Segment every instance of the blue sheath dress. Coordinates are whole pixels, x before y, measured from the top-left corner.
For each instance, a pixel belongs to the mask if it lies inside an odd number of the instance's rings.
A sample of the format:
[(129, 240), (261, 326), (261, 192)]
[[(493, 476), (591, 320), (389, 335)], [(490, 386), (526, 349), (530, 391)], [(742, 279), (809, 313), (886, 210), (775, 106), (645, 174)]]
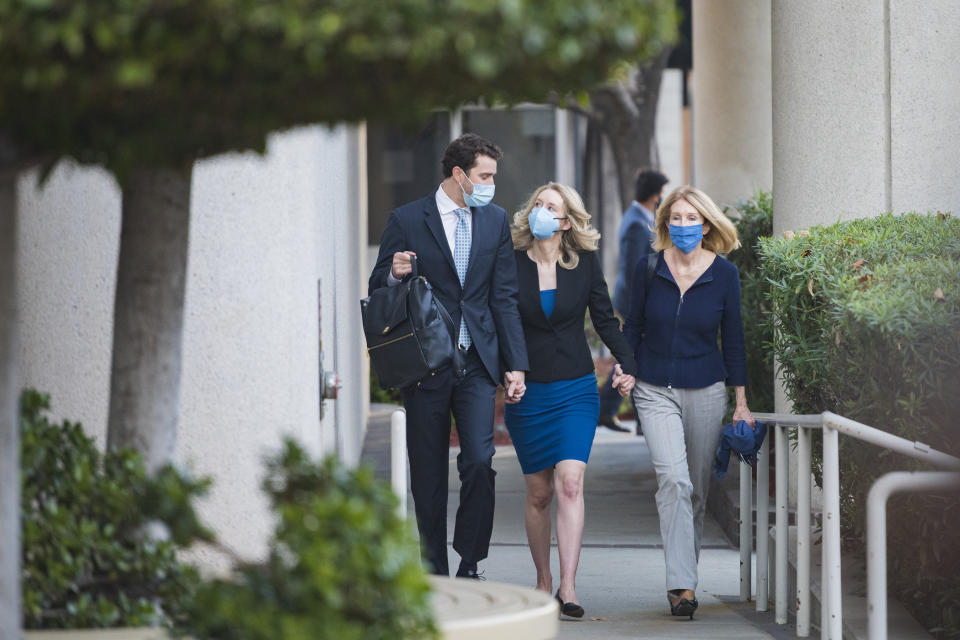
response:
[[(505, 422), (512, 439), (523, 473), (530, 474), (552, 467), (559, 461), (570, 460), (588, 461), (599, 415), (599, 400), (596, 376), (591, 373), (578, 378), (545, 383), (527, 382), (525, 395), (518, 403), (505, 405)], [(541, 291), (541, 304), (548, 318), (553, 311), (556, 290)]]

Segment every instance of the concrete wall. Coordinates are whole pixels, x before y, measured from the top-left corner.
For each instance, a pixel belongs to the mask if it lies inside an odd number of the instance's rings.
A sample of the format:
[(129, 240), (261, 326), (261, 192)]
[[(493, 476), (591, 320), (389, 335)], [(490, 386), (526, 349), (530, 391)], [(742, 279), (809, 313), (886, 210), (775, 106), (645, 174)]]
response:
[[(214, 487), (200, 510), (222, 541), (245, 557), (261, 557), (272, 523), (259, 489), (263, 456), (277, 448), (283, 435), (293, 435), (315, 455), (339, 451), (349, 462), (357, 461), (365, 423), (366, 385), (358, 307), (365, 267), (366, 225), (362, 163), (363, 129), (310, 127), (270, 136), (267, 154), (227, 154), (198, 162), (194, 167), (177, 462), (214, 479)], [(120, 191), (110, 176), (103, 171), (61, 163), (41, 189), (34, 173), (23, 176), (19, 185), (19, 248), (22, 370), (24, 385), (52, 392), (55, 415), (82, 422), (101, 444), (105, 441), (112, 339), (112, 314), (119, 235)], [(326, 369), (340, 368), (344, 388), (338, 401), (327, 401), (324, 419), (320, 419), (320, 339), (322, 335)]]
[(888, 132), (885, 122), (884, 21), (882, 2), (852, 3), (831, 0), (816, 4), (780, 0), (773, 2), (773, 159), (775, 210), (774, 232), (844, 219), (876, 215), (887, 208), (886, 164)]
[(952, 27), (960, 23), (960, 6), (950, 0), (870, 3), (856, 6), (837, 1), (826, 3), (829, 7), (780, 0), (773, 5), (773, 31), (775, 232), (844, 219), (876, 215), (885, 211), (960, 210), (960, 165), (956, 153), (960, 139), (960, 30)]
[(889, 2), (890, 140), (891, 209), (896, 212), (942, 210), (960, 214), (960, 61), (960, 4), (953, 0), (895, 2)]
[(771, 49), (771, 10), (768, 0), (692, 0), (693, 52), (693, 182), (720, 204), (735, 204), (759, 189), (769, 190), (772, 186)]

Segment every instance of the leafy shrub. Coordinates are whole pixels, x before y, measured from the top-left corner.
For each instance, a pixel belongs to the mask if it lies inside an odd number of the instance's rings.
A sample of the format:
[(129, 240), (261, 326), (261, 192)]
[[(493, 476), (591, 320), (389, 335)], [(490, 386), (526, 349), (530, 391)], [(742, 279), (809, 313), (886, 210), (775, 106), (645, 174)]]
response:
[(381, 387), (373, 367), (369, 366), (370, 403), (402, 404), (402, 398), (399, 390), (395, 389), (390, 389), (386, 390)]
[(239, 567), (236, 579), (215, 581), (202, 586), (197, 593), (188, 632), (197, 639), (248, 640), (283, 638), (287, 640), (428, 638), (435, 635), (429, 603), (429, 585), (420, 566), (418, 545), (407, 522), (396, 513), (398, 503), (389, 486), (376, 480), (369, 469), (347, 470), (334, 457), (315, 464), (294, 442), (287, 441), (281, 454), (269, 462), (264, 488), (269, 496), (278, 521), (267, 563)]
[[(955, 455), (960, 454), (960, 392), (960, 220), (945, 214), (921, 215), (911, 213), (837, 223), (787, 237), (760, 240), (761, 271), (770, 284), (770, 299), (776, 311), (777, 331), (774, 342), (788, 395), (799, 413), (831, 411)], [(911, 495), (890, 501), (889, 537), (890, 587), (921, 621), (944, 637), (960, 637), (960, 547), (954, 542), (960, 526), (960, 499), (956, 493), (936, 496)], [(866, 495), (876, 476), (891, 470), (915, 468), (915, 462), (849, 438), (841, 438), (842, 521), (848, 540), (863, 543)]]
[[(735, 222), (742, 247), (729, 254), (728, 259), (739, 269), (741, 285), (741, 304), (746, 350), (747, 378), (746, 393), (750, 408), (755, 412), (774, 412), (774, 397), (773, 334), (769, 317), (769, 304), (767, 300), (767, 283), (760, 269), (759, 240), (773, 235), (773, 200), (771, 192), (757, 191), (751, 199), (739, 201), (734, 211), (724, 211)], [(729, 404), (731, 415), (734, 404), (731, 400)]]
[[(128, 449), (101, 454), (78, 423), (52, 424), (43, 413), (50, 408), (49, 396), (28, 389), (21, 396), (22, 585), (25, 628), (64, 628), (172, 625), (182, 616), (184, 603), (195, 586), (196, 572), (176, 561), (175, 550), (197, 539), (209, 539), (213, 536), (200, 525), (189, 501), (206, 491), (208, 480), (192, 481), (168, 466), (155, 477), (146, 476), (140, 455)], [(145, 535), (149, 523), (162, 522), (170, 534), (165, 540)]]

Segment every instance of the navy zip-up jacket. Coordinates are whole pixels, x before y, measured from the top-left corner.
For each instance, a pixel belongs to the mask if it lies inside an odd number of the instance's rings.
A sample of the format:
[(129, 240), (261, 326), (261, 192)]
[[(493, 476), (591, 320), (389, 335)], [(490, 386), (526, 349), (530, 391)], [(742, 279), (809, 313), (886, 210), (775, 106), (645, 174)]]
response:
[[(651, 281), (649, 295), (646, 289), (646, 260), (638, 264), (633, 278), (630, 311), (624, 325), (624, 334), (635, 355), (640, 380), (663, 387), (701, 388), (722, 380), (729, 386), (746, 386), (745, 346), (740, 306), (740, 282), (737, 267), (719, 255), (682, 297), (661, 251), (658, 255), (655, 273)], [(722, 354), (717, 343), (718, 330), (721, 338)]]

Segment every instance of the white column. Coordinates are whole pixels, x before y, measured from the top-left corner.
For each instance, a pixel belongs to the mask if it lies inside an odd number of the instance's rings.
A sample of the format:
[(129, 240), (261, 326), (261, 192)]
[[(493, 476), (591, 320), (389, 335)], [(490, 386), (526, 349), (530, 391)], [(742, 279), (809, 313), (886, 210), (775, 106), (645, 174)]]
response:
[(770, 189), (772, 185), (771, 58), (771, 5), (765, 0), (693, 0), (693, 182), (720, 203), (734, 204), (740, 199), (749, 197), (757, 188)]
[(678, 69), (665, 69), (662, 75), (657, 107), (655, 137), (659, 162), (659, 168), (670, 180), (667, 186), (668, 191), (684, 183), (684, 163), (683, 100), (683, 72)]
[(817, 3), (774, 0), (772, 15), (774, 229), (775, 233), (843, 219), (878, 215), (887, 208), (889, 199), (887, 102), (886, 97), (884, 2), (846, 3), (839, 0), (826, 0)]
[(888, 15), (890, 95), (891, 175), (891, 207), (894, 212), (943, 210), (960, 216), (960, 161), (956, 158), (960, 144), (960, 7), (956, 0), (915, 0), (896, 2), (885, 1), (889, 5)]

